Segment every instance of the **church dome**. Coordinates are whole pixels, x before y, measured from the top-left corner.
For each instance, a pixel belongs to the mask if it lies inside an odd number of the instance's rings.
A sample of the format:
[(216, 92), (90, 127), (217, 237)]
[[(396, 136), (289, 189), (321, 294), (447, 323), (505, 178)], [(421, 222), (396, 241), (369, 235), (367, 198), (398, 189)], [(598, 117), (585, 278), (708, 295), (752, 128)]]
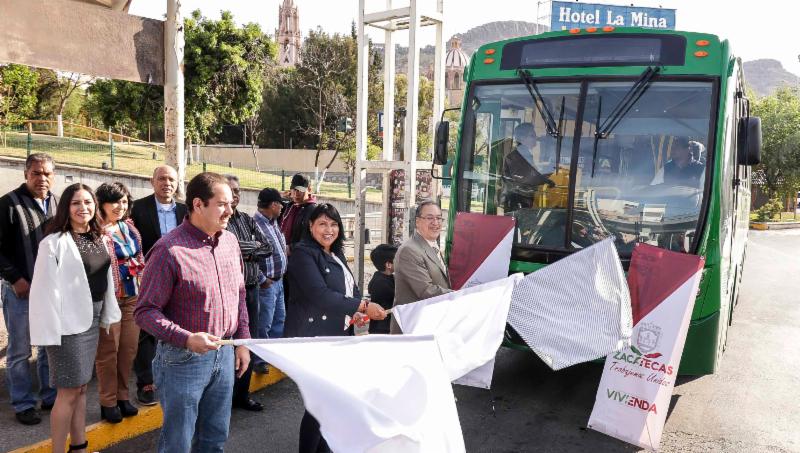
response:
[(469, 58), (461, 49), (462, 40), (454, 36), (448, 43), (449, 50), (446, 55), (445, 64), (446, 68), (465, 68), (469, 62)]

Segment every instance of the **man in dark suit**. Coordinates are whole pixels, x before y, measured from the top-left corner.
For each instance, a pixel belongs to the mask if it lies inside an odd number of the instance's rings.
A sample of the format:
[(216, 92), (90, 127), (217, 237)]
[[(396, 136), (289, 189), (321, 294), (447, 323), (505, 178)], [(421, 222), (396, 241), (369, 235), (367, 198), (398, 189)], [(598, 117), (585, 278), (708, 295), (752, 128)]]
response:
[[(142, 250), (146, 258), (149, 251), (160, 238), (182, 223), (187, 213), (186, 205), (177, 201), (175, 197), (178, 181), (176, 169), (166, 165), (155, 168), (151, 181), (154, 191), (153, 195), (148, 196), (135, 202), (131, 212), (131, 218), (142, 236)], [(154, 405), (156, 401), (153, 384), (152, 363), (155, 354), (156, 344), (155, 338), (143, 329), (140, 333), (137, 355), (134, 361), (134, 368), (137, 378), (137, 398), (142, 405)]]

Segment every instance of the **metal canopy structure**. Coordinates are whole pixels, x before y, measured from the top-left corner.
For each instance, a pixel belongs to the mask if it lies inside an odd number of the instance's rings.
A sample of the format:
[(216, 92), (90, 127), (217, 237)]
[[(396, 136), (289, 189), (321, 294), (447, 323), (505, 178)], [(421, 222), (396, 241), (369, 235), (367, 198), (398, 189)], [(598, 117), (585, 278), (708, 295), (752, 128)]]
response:
[[(434, 95), (433, 116), (438, 119), (444, 107), (444, 53), (443, 32), (444, 0), (410, 0), (409, 6), (393, 8), (393, 0), (384, 0), (385, 10), (367, 13), (365, 9), (366, 0), (359, 0), (358, 44), (357, 105), (355, 182), (356, 196), (356, 208), (354, 240), (355, 266), (359, 286), (363, 288), (364, 278), (364, 220), (367, 170), (384, 170), (384, 200), (382, 214), (384, 221), (384, 231), (388, 233), (389, 185), (389, 171), (399, 169), (405, 170), (404, 207), (404, 239), (408, 237), (411, 209), (415, 201), (417, 162), (417, 136), (419, 89), (419, 70), (420, 44), (418, 36), (421, 27), (435, 25)], [(381, 161), (370, 161), (366, 160), (367, 133), (369, 43), (365, 33), (366, 26), (385, 30), (384, 55), (383, 150)], [(408, 84), (402, 160), (394, 161), (394, 122), (395, 58), (393, 32), (408, 30), (408, 45), (407, 78)]]

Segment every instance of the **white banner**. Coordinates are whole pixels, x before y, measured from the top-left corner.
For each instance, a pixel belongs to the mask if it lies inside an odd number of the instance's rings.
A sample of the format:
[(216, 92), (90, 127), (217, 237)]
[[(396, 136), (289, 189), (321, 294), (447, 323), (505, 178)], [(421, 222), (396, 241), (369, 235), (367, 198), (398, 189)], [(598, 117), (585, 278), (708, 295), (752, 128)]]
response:
[(288, 375), (299, 387), (306, 409), (319, 421), (321, 432), (331, 449), (336, 452), (408, 453), (464, 452), (465, 448), (450, 380), (444, 368), (439, 348), (433, 336), (391, 335), (369, 335), (358, 337), (324, 337), (277, 339), (247, 346), (256, 354)]
[(522, 274), (515, 274), (509, 277), (489, 283), (471, 287), (414, 303), (393, 307), (393, 315), (404, 333), (416, 335), (433, 335), (437, 338), (445, 367), (452, 381), (459, 384), (490, 389), (493, 372), (495, 355), (502, 342), (512, 294), (515, 286), (523, 278)]
[[(702, 272), (703, 258), (690, 255), (674, 256), (680, 254), (638, 245), (633, 258), (629, 278), (634, 306), (635, 321), (640, 316), (634, 327), (631, 346), (607, 356), (594, 407), (588, 424), (590, 428), (644, 448), (658, 450), (684, 346), (690, 319)], [(637, 251), (650, 255), (644, 272), (636, 267)]]

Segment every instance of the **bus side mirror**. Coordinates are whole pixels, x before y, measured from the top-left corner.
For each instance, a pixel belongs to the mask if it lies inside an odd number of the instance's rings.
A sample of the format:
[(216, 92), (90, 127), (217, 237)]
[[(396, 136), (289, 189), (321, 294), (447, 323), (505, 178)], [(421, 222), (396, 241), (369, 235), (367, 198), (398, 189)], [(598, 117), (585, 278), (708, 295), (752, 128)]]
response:
[(450, 126), (449, 128), (449, 121), (440, 121), (437, 126), (435, 137), (435, 146), (433, 159), (433, 163), (437, 165), (444, 165), (447, 161)]
[(761, 121), (759, 117), (746, 117), (740, 119), (738, 143), (738, 164), (750, 166), (759, 164), (761, 160), (762, 134), (761, 127)]

